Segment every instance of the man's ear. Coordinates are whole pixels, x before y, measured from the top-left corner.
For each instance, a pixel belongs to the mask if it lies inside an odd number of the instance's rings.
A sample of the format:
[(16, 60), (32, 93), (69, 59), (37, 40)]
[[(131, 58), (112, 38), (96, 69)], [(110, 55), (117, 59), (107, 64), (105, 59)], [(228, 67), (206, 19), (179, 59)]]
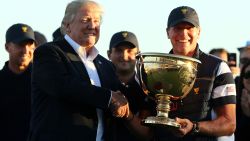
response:
[(167, 29), (166, 27), (166, 31), (168, 39), (169, 39), (168, 27)]
[(68, 33), (71, 33), (70, 25), (68, 24), (66, 24), (66, 31), (64, 32)]
[(110, 60), (110, 57), (111, 51), (109, 50), (107, 50), (107, 55)]
[(201, 28), (199, 26), (198, 36), (199, 34), (198, 39), (200, 39)]
[(5, 49), (8, 53), (9, 51), (9, 47), (8, 43), (5, 43)]

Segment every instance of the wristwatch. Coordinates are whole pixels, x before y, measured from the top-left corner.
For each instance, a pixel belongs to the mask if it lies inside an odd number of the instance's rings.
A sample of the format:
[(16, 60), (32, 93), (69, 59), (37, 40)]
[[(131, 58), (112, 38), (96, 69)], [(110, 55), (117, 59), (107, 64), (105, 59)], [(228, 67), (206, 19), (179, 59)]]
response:
[(191, 133), (194, 134), (198, 134), (200, 131), (199, 127), (199, 123), (195, 121), (191, 122), (193, 123), (193, 127)]

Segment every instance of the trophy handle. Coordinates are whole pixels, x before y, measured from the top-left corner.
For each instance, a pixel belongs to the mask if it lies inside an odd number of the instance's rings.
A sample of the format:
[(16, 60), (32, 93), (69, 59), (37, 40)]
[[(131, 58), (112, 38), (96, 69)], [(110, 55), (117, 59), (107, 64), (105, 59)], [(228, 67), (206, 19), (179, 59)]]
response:
[(143, 65), (143, 59), (141, 55), (139, 53), (136, 57), (137, 61), (136, 62), (136, 68), (137, 66), (136, 72), (136, 76), (139, 81), (139, 83), (142, 89), (147, 96), (149, 94), (149, 90), (148, 90), (144, 81), (143, 82), (143, 77), (142, 73), (145, 71)]

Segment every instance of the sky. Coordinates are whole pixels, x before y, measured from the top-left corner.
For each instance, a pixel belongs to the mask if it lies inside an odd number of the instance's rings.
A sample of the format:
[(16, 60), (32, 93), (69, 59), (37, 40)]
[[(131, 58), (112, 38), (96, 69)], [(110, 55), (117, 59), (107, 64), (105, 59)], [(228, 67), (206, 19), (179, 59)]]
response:
[[(230, 52), (238, 53), (237, 48), (245, 45), (248, 40), (250, 40), (250, 15), (249, 10), (250, 0), (95, 0), (103, 6), (104, 10), (103, 23), (102, 21), (100, 38), (96, 45), (97, 48), (100, 54), (107, 58), (106, 53), (108, 49), (110, 40), (114, 33), (125, 30), (135, 33), (138, 39), (141, 52), (157, 52), (168, 53), (172, 47), (170, 42), (167, 37), (166, 32), (167, 18), (172, 9), (181, 6), (189, 6), (193, 8), (197, 11), (199, 17), (201, 29), (201, 33), (199, 41), (200, 49), (208, 53), (213, 48), (223, 47)], [(8, 54), (5, 49), (5, 38), (6, 30), (12, 25), (18, 23), (24, 23), (30, 25), (33, 29), (42, 33), (45, 35), (48, 41), (52, 41), (52, 34), (56, 28), (60, 26), (66, 6), (72, 0), (2, 0), (0, 6), (0, 56), (0, 70), (8, 58)]]

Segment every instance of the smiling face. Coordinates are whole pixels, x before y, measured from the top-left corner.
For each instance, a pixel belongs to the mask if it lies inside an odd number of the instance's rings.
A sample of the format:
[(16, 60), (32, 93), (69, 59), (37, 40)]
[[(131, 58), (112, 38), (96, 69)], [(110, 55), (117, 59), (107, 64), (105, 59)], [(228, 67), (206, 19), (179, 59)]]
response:
[(117, 71), (124, 74), (133, 73), (135, 69), (136, 55), (138, 52), (138, 48), (136, 47), (131, 47), (130, 45), (126, 44), (121, 44), (123, 45), (119, 45), (113, 48), (108, 52), (108, 56), (109, 58), (116, 67)]
[(77, 12), (72, 22), (67, 25), (67, 34), (76, 42), (80, 45), (84, 47), (86, 47), (87, 50), (95, 45), (99, 38), (100, 31), (101, 17), (101, 12), (99, 8), (99, 7), (94, 4), (89, 3), (82, 6)]
[(191, 58), (193, 54), (197, 45), (197, 42), (200, 36), (200, 28), (198, 28), (189, 23), (185, 22), (183, 22), (167, 29), (168, 38), (169, 38), (172, 44), (174, 54), (181, 55), (190, 56)]
[(33, 58), (33, 53), (35, 48), (35, 44), (34, 41), (26, 41), (18, 44), (16, 44), (12, 42), (6, 43), (5, 47), (6, 47), (7, 52), (9, 53), (9, 66), (12, 71), (18, 73), (23, 72), (28, 66), (29, 65)]

